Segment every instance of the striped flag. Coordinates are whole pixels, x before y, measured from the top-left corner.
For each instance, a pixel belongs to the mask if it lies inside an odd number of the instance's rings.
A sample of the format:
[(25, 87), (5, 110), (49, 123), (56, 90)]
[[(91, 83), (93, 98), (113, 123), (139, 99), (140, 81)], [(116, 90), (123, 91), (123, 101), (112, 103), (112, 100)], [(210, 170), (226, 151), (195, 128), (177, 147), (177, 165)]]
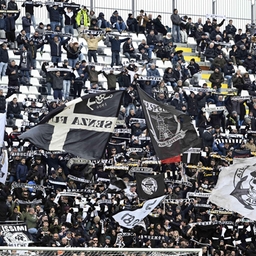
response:
[(101, 158), (103, 154), (110, 137), (114, 130), (121, 103), (123, 92), (121, 91), (107, 91), (103, 93), (91, 94), (72, 100), (49, 113), (37, 126), (19, 136), (20, 139), (26, 139), (39, 148), (51, 151), (64, 151), (89, 160)]

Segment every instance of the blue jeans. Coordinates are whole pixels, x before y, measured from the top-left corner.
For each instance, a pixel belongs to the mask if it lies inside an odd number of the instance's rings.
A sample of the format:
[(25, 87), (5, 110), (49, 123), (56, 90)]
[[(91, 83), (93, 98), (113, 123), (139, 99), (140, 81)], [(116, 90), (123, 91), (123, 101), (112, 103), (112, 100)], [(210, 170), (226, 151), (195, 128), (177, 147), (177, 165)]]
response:
[(6, 75), (6, 71), (8, 64), (9, 63), (0, 62), (0, 77), (1, 77)]
[(63, 96), (65, 100), (69, 98), (69, 96), (71, 81), (69, 80), (63, 80)]
[(28, 70), (25, 70), (21, 71), (22, 78), (23, 77), (27, 79), (23, 80), (24, 84), (27, 82), (28, 83), (30, 83), (30, 72)]
[(97, 25), (99, 28), (110, 28), (110, 23), (105, 20), (106, 21), (98, 20)]
[(74, 32), (73, 25), (65, 25), (64, 28), (65, 33), (69, 33), (73, 35), (74, 35)]
[(50, 82), (47, 82), (46, 84), (48, 95), (51, 95), (51, 87), (52, 87)]
[(29, 228), (28, 231), (30, 234), (37, 234), (38, 230), (35, 228)]
[(32, 59), (32, 65), (33, 69), (36, 69), (36, 59)]
[(180, 26), (178, 25), (173, 25), (172, 28), (172, 32), (173, 42), (179, 43), (180, 41)]
[(56, 26), (60, 26), (60, 22), (52, 21), (50, 22), (51, 28), (53, 31), (54, 31), (56, 27)]
[(31, 15), (31, 23), (32, 23), (34, 28), (36, 28), (36, 24), (35, 17), (34, 15)]
[(129, 116), (130, 112), (131, 109), (132, 111), (132, 108), (135, 112), (136, 109), (133, 103), (129, 103), (129, 104), (126, 108), (126, 116)]
[(76, 63), (77, 63), (77, 59), (68, 59), (68, 65), (73, 68), (74, 68)]
[(228, 75), (227, 75), (223, 78), (227, 79), (228, 87), (228, 88), (232, 88), (231, 87), (232, 76)]
[(61, 61), (61, 56), (57, 57), (59, 56), (52, 56), (51, 59), (52, 62), (55, 63), (60, 63)]
[(15, 118), (19, 119), (23, 119), (23, 116), (20, 114), (8, 114), (8, 116), (7, 117), (11, 119)]
[(61, 101), (62, 97), (62, 90), (58, 89), (55, 89), (53, 93), (54, 100), (55, 99), (60, 99)]
[(114, 63), (118, 66), (120, 63), (120, 53), (116, 51), (113, 51), (112, 54), (112, 58), (111, 67), (115, 66), (114, 65)]
[(126, 26), (124, 22), (118, 23), (120, 22), (116, 22), (114, 25), (114, 29), (115, 28), (120, 32), (122, 31), (120, 30), (125, 30), (126, 28)]
[(153, 52), (154, 47), (153, 45), (153, 49), (151, 47), (147, 48), (146, 47), (147, 54), (148, 52), (148, 56), (151, 60), (152, 58), (152, 50)]

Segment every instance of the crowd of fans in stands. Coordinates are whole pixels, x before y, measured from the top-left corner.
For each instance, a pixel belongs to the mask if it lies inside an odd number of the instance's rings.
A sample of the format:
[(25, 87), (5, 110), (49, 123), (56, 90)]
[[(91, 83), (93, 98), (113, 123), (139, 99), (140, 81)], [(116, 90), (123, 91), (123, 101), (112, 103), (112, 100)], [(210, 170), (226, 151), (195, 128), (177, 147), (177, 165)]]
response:
[[(256, 116), (255, 83), (250, 74), (255, 74), (255, 24), (248, 25), (245, 32), (236, 28), (230, 20), (224, 30), (220, 31), (225, 20), (218, 24), (216, 19), (208, 20), (203, 24), (201, 19), (194, 23), (190, 17), (184, 16), (180, 17), (176, 8), (171, 16), (172, 29), (162, 24), (160, 15), (154, 18), (142, 9), (136, 18), (130, 13), (126, 21), (115, 10), (108, 21), (101, 11), (97, 17), (93, 10), (89, 11), (86, 7), (76, 8), (62, 8), (57, 5), (47, 6), (50, 22), (47, 26), (41, 22), (37, 25), (34, 15), (34, 7), (40, 6), (23, 3), (26, 13), (22, 20), (23, 29), (16, 35), (16, 23), (20, 13), (14, 0), (10, 0), (7, 5), (4, 0), (0, 4), (0, 9), (14, 10), (18, 13), (0, 13), (0, 37), (8, 40), (0, 46), (0, 77), (8, 75), (8, 92), (6, 96), (0, 88), (0, 113), (7, 113), (7, 125), (13, 128), (11, 133), (5, 132), (5, 142), (9, 152), (9, 178), (0, 190), (0, 221), (23, 221), (27, 224), (30, 237), (36, 245), (48, 246), (101, 247), (185, 248), (203, 247), (203, 255), (246, 255), (250, 256), (255, 255), (255, 223), (236, 213), (223, 211), (213, 204), (208, 204), (209, 208), (205, 208), (207, 198), (197, 197), (190, 201), (182, 201), (188, 192), (209, 192), (216, 184), (221, 167), (230, 165), (234, 156), (240, 152), (251, 155), (255, 152)], [(114, 134), (107, 148), (103, 163), (67, 164), (74, 157), (69, 154), (47, 153), (26, 142), (19, 139), (19, 134), (40, 121), (46, 114), (72, 98), (80, 97), (86, 81), (90, 81), (90, 89), (103, 90), (99, 77), (101, 73), (107, 78), (107, 90), (115, 90), (117, 81), (120, 89), (124, 91), (123, 105), (117, 118), (124, 121), (117, 128), (131, 128), (131, 134)], [(134, 118), (140, 120), (144, 118), (136, 88), (139, 86), (159, 102), (173, 106), (191, 117), (202, 139), (202, 152), (198, 165), (186, 166), (179, 163), (158, 165), (155, 161), (155, 153), (150, 140), (146, 140), (148, 134), (145, 123), (131, 122)], [(132, 210), (141, 206), (141, 201), (136, 192), (136, 186), (128, 184), (134, 181), (134, 177), (123, 170), (109, 170), (104, 166), (113, 165), (139, 164), (144, 161), (148, 161), (146, 166), (167, 174), (170, 180), (180, 180), (185, 174), (192, 183), (192, 187), (172, 182), (166, 184), (167, 199), (178, 199), (176, 203), (160, 204), (145, 220), (145, 227), (137, 226), (131, 230), (121, 227), (111, 217), (120, 210)], [(49, 44), (51, 59), (43, 63), (40, 72), (43, 78), (41, 82), (48, 95), (53, 94), (55, 100), (49, 103), (42, 97), (24, 102), (20, 102), (12, 95), (18, 91), (20, 84), (30, 85), (31, 69), (36, 69), (37, 51), (44, 56), (44, 44)], [(187, 43), (189, 37), (194, 37), (197, 47), (197, 54), (211, 63), (211, 74), (209, 80), (214, 91), (207, 90), (207, 83), (202, 83), (202, 90), (197, 93), (193, 89), (189, 92), (183, 88), (189, 85), (199, 88), (201, 79), (201, 68), (194, 58), (187, 64), (181, 50), (175, 50), (177, 43)], [(97, 71), (91, 62), (97, 63), (97, 57), (100, 52), (98, 46), (99, 40), (103, 40), (107, 47), (111, 47), (112, 57), (111, 67), (121, 65), (120, 54), (122, 44), (122, 53), (130, 62), (116, 73), (111, 69), (107, 71)], [(128, 185), (126, 190), (115, 193), (106, 193), (109, 183), (104, 180), (114, 176), (122, 178)], [(94, 191), (81, 197), (62, 196), (56, 203), (54, 198), (63, 190), (81, 191), (89, 188)], [(127, 32), (145, 35), (138, 47), (134, 46), (130, 35), (123, 39), (111, 34), (116, 29), (121, 36)], [(15, 182), (43, 185), (46, 191), (46, 196), (40, 191), (23, 187), (10, 188)], [(221, 89), (226, 79), (229, 88), (237, 88), (239, 99), (234, 101), (231, 94), (223, 95)], [(158, 68), (155, 63), (154, 55), (170, 64), (161, 76)], [(75, 28), (78, 32), (78, 36), (85, 39), (88, 49), (87, 56), (82, 53), (83, 45), (73, 38)], [(234, 226), (213, 224), (204, 226), (196, 223), (220, 221), (234, 221)], [(14, 49), (14, 54), (21, 55), (19, 64), (8, 58), (8, 49)], [(208, 113), (206, 107), (210, 105), (216, 107), (226, 107), (227, 111), (213, 111)], [(88, 184), (70, 179), (68, 175), (89, 180), (93, 183)], [(142, 74), (161, 79), (155, 80), (138, 79)], [(16, 119), (25, 119), (22, 128), (15, 125)], [(227, 136), (237, 136), (242, 140), (234, 143)], [(67, 59), (62, 60), (62, 46), (67, 54)], [(56, 72), (46, 71), (50, 67), (60, 68)], [(65, 182), (67, 185), (57, 185), (50, 181)], [(0, 244), (5, 245), (4, 237), (0, 235)], [(130, 148), (141, 148), (140, 152), (133, 152)], [(35, 32), (31, 35), (30, 27), (35, 27)], [(103, 203), (106, 198), (111, 199), (111, 203)], [(23, 152), (37, 152), (22, 156)], [(125, 236), (130, 231), (133, 235)], [(247, 96), (243, 98), (245, 90)]]

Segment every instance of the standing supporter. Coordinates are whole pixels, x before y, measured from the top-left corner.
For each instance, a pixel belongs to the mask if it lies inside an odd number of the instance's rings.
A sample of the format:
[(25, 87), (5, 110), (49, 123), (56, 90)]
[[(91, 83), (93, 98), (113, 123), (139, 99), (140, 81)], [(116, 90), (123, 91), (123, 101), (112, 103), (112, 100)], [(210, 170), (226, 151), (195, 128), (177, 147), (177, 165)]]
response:
[(116, 88), (116, 84), (117, 80), (122, 74), (122, 72), (116, 75), (114, 74), (114, 70), (112, 69), (110, 69), (110, 73), (108, 74), (104, 71), (103, 70), (103, 75), (106, 77), (107, 81), (108, 90), (115, 90)]
[(29, 52), (31, 52), (32, 61), (31, 65), (33, 69), (36, 69), (36, 65), (37, 53), (38, 49), (42, 47), (44, 44), (44, 42), (38, 43), (33, 43), (35, 42), (32, 38), (28, 41), (30, 42), (26, 45), (26, 49), (27, 48)]
[(18, 47), (19, 49), (21, 45), (25, 45), (27, 44), (29, 40), (27, 36), (26, 37), (26, 33), (24, 29), (23, 30), (22, 29), (18, 35), (17, 34), (16, 41), (18, 45)]
[(48, 39), (48, 43), (50, 44), (51, 60), (54, 64), (62, 62), (61, 61), (61, 55), (62, 51), (61, 50), (61, 46), (66, 44), (70, 39), (69, 36), (67, 39), (60, 41), (58, 37), (59, 36), (54, 36), (52, 40), (49, 36)]
[(82, 88), (84, 85), (84, 80), (85, 72), (88, 70), (82, 69), (84, 68), (80, 66), (80, 62), (77, 62), (74, 69), (74, 80), (72, 80), (73, 87), (74, 89), (74, 93), (73, 97), (74, 99), (81, 96), (81, 92)]
[(0, 113), (5, 113), (6, 111), (6, 100), (4, 94), (3, 96), (3, 91), (4, 90), (0, 89)]
[(66, 71), (63, 72), (63, 98), (64, 100), (68, 100), (69, 99), (69, 95), (70, 91), (71, 82), (73, 75), (71, 72), (72, 69), (71, 68), (68, 64), (68, 60), (64, 60), (63, 64), (63, 68), (68, 69), (70, 69), (70, 72)]
[(78, 45), (80, 44), (77, 42), (69, 42), (71, 43), (66, 43), (63, 47), (67, 52), (68, 63), (70, 67), (74, 68), (75, 66), (75, 65), (79, 59), (79, 57), (81, 53), (82, 45)]
[(20, 51), (14, 51), (15, 56), (16, 55), (20, 55), (20, 58), (19, 69), (21, 72), (22, 77), (20, 83), (26, 85), (30, 84), (30, 71), (32, 67), (33, 59), (32, 61), (32, 56), (31, 52), (27, 50), (27, 48), (23, 45), (20, 46)]
[(139, 59), (139, 55), (137, 53), (136, 55), (136, 50), (133, 45), (132, 43), (132, 39), (130, 37), (130, 39), (125, 42), (124, 41), (123, 48), (123, 54), (128, 58), (129, 62), (131, 58), (133, 58), (137, 60)]
[(217, 66), (214, 70), (214, 72), (210, 75), (209, 80), (212, 84), (212, 88), (215, 89), (219, 90), (221, 88), (223, 81), (224, 83), (224, 78), (219, 68)]
[(180, 30), (181, 18), (178, 13), (178, 11), (179, 10), (175, 9), (174, 8), (173, 13), (171, 16), (172, 26), (172, 32), (173, 42), (178, 43), (180, 42)]
[(60, 22), (61, 21), (60, 18), (61, 10), (62, 10), (58, 5), (53, 2), (53, 6), (51, 7), (50, 5), (46, 5), (47, 10), (49, 13), (50, 23), (52, 31), (53, 29), (54, 31), (57, 25), (59, 26), (61, 25)]
[(31, 21), (31, 15), (30, 13), (26, 13), (26, 16), (23, 16), (22, 19), (22, 26), (23, 30), (25, 30), (27, 38), (29, 39), (30, 38), (30, 34), (31, 30), (30, 31)]
[(129, 38), (119, 39), (119, 36), (116, 35), (113, 39), (113, 37), (109, 38), (109, 40), (111, 43), (112, 59), (111, 63), (111, 67), (115, 66), (114, 65), (114, 64), (116, 65), (120, 65), (120, 49), (121, 43), (129, 40)]
[(78, 32), (80, 37), (80, 33), (84, 32), (83, 31), (88, 29), (90, 22), (88, 14), (88, 8), (87, 10), (86, 6), (81, 6), (81, 10), (78, 11), (76, 15), (76, 23), (78, 27)]
[(0, 13), (0, 39), (4, 39), (6, 38), (6, 34), (5, 30), (6, 32), (6, 27), (5, 18), (3, 14), (4, 13)]
[(2, 79), (2, 77), (6, 75), (6, 72), (9, 61), (9, 57), (7, 48), (7, 44), (5, 43), (3, 43), (0, 47), (0, 79)]
[(43, 6), (33, 1), (25, 1), (22, 5), (22, 7), (25, 7), (25, 13), (29, 13), (31, 16), (31, 20), (33, 24), (33, 27), (36, 28), (36, 23), (34, 13), (34, 7), (41, 7)]
[(62, 98), (63, 82), (64, 78), (61, 75), (60, 71), (56, 71), (58, 72), (54, 72), (56, 73), (54, 74), (50, 72), (48, 72), (50, 77), (51, 77), (52, 83), (53, 93), (54, 99), (58, 99), (61, 100)]
[(158, 40), (154, 32), (154, 30), (151, 30), (147, 36), (146, 39), (147, 44), (150, 48), (152, 53), (152, 51), (156, 48), (155, 47), (158, 42)]
[(66, 11), (64, 8), (63, 12), (64, 11), (65, 22), (64, 23), (65, 27), (64, 25), (64, 32), (67, 33), (71, 33), (69, 34), (74, 35), (74, 26), (76, 23), (76, 19), (75, 21), (76, 15), (76, 10), (75, 10), (71, 8), (67, 8)]
[(97, 56), (98, 42), (102, 40), (104, 37), (103, 35), (95, 37), (91, 32), (88, 37), (85, 33), (84, 38), (86, 40), (88, 47), (88, 61), (91, 62), (92, 58), (95, 63), (97, 63)]
[(7, 65), (6, 75), (8, 75), (8, 91), (6, 97), (7, 98), (9, 97), (16, 92), (20, 91), (19, 90), (20, 83), (19, 78), (19, 68), (16, 64), (15, 60), (13, 60)]
[(19, 10), (19, 12), (14, 15), (14, 16), (10, 13), (8, 13), (6, 18), (5, 19), (6, 38), (7, 39), (9, 43), (14, 43), (15, 39), (15, 28), (16, 30), (15, 25), (16, 25), (15, 23), (18, 18), (19, 18), (20, 12)]

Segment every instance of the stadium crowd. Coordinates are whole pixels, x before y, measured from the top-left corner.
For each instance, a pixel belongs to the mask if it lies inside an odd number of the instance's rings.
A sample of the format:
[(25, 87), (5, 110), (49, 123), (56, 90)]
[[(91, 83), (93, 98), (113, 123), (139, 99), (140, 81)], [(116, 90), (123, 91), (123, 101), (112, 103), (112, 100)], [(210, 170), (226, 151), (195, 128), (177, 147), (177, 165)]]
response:
[[(36, 23), (33, 10), (41, 5), (23, 2), (26, 14), (22, 19), (23, 29), (17, 33), (15, 24), (21, 14), (14, 0), (7, 3), (3, 0), (0, 4), (0, 10), (11, 10), (15, 12), (0, 12), (0, 37), (7, 40), (0, 46), (0, 77), (8, 76), (8, 91), (6, 96), (0, 88), (0, 113), (7, 113), (7, 130), (4, 139), (9, 155), (8, 180), (0, 188), (0, 219), (1, 223), (25, 221), (30, 238), (36, 245), (45, 246), (84, 247), (185, 248), (202, 248), (204, 256), (208, 255), (221, 256), (256, 255), (256, 227), (254, 222), (237, 213), (222, 209), (207, 201), (207, 195), (215, 185), (222, 167), (231, 165), (234, 157), (246, 157), (254, 155), (256, 151), (255, 137), (256, 131), (256, 86), (251, 74), (256, 74), (255, 24), (248, 25), (245, 31), (235, 28), (231, 19), (223, 30), (224, 19), (218, 24), (217, 19), (193, 22), (187, 15), (181, 17), (175, 8), (171, 17), (172, 29), (162, 24), (160, 15), (154, 18), (142, 9), (136, 18), (129, 14), (126, 21), (115, 10), (109, 20), (101, 12), (97, 15), (83, 6), (59, 7), (58, 3), (48, 6), (50, 24)], [(78, 161), (76, 156), (59, 152), (47, 152), (19, 139), (20, 134), (38, 123), (47, 114), (65, 102), (81, 96), (84, 89), (86, 94), (93, 91), (115, 90), (117, 81), (121, 90), (125, 90), (116, 128), (120, 131), (112, 136), (103, 158), (96, 161)], [(190, 116), (202, 140), (200, 158), (195, 162), (178, 162), (170, 164), (160, 164), (156, 157), (146, 126), (137, 90), (138, 86), (159, 102), (172, 106)], [(122, 210), (133, 210), (141, 207), (143, 202), (136, 192), (136, 178), (128, 170), (134, 166), (150, 167), (157, 173), (165, 173), (166, 199), (145, 218), (143, 224), (131, 229), (119, 226), (111, 216)], [(44, 45), (49, 43), (51, 59), (43, 63), (40, 71), (43, 96), (21, 102), (11, 95), (18, 94), (20, 85), (33, 86), (30, 82), (31, 70), (36, 68), (37, 54), (44, 54)], [(182, 50), (175, 50), (177, 43), (187, 43), (189, 37), (195, 38), (197, 55), (210, 62), (212, 72), (209, 79), (211, 88), (205, 83), (201, 83), (201, 68), (193, 57), (189, 63), (185, 61)], [(96, 71), (97, 57), (101, 54), (97, 44), (101, 39), (111, 50), (112, 60), (109, 68)], [(127, 184), (127, 188), (116, 191), (108, 187), (112, 177), (119, 177)], [(155, 62), (156, 58), (170, 63), (161, 76)], [(126, 32), (145, 35), (138, 47), (133, 47), (132, 36)], [(74, 36), (76, 28), (79, 37), (85, 38), (88, 50), (87, 55), (82, 53), (83, 46)], [(8, 58), (10, 49), (21, 58), (19, 64)], [(107, 88), (103, 88), (99, 78), (101, 73), (107, 78)], [(130, 61), (121, 67), (120, 51)], [(0, 235), (0, 245), (5, 245), (4, 235)], [(67, 52), (67, 59), (62, 60), (62, 50)], [(230, 90), (221, 89), (225, 80)], [(53, 101), (47, 101), (46, 95), (53, 95)], [(90, 81), (89, 88), (85, 88), (85, 81)], [(31, 35), (30, 27), (35, 27), (35, 32)], [(16, 125), (17, 120), (23, 120), (20, 126)], [(64, 190), (68, 194), (57, 197)], [(27, 188), (25, 184), (39, 185)], [(190, 191), (192, 196), (186, 197)]]

